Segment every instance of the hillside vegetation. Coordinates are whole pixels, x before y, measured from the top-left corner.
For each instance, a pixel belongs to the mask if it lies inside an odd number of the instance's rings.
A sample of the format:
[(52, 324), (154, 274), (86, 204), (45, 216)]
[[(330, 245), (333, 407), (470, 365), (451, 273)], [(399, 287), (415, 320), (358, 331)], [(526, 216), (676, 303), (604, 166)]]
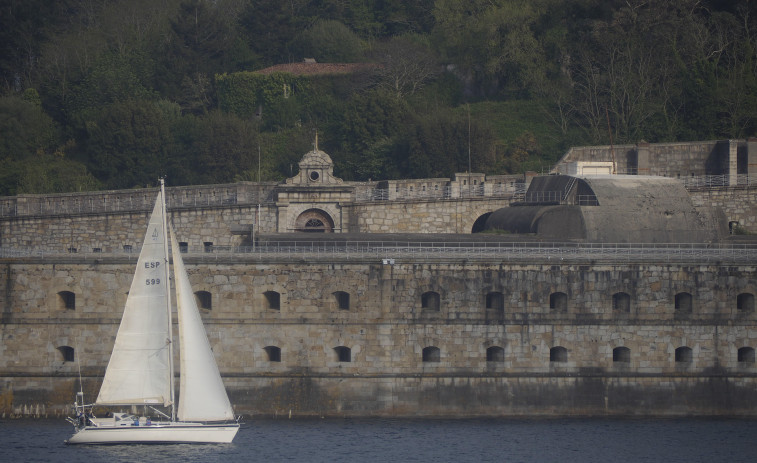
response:
[[(745, 0), (285, 0), (0, 0), (0, 195), (128, 188), (153, 184), (158, 176), (167, 176), (169, 185), (278, 180), (292, 175), (302, 154), (310, 149), (317, 129), (320, 147), (334, 158), (336, 175), (349, 180), (442, 177), (469, 170), (494, 174), (546, 169), (573, 145), (741, 138), (757, 135), (757, 1)], [(306, 58), (319, 63), (360, 63), (346, 71), (311, 75), (255, 72), (281, 63), (302, 63)]]

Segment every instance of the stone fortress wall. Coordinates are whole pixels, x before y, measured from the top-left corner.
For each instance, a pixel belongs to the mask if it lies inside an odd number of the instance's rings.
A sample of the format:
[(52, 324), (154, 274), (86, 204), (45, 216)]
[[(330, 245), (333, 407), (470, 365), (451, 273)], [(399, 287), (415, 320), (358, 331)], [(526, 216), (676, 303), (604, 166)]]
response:
[[(467, 262), (394, 259), (394, 264), (337, 257), (307, 258), (307, 262), (253, 257), (219, 260), (202, 259), (202, 255), (186, 256), (194, 291), (206, 292), (203, 314), (210, 340), (238, 413), (254, 415), (379, 415), (626, 414), (702, 414), (754, 415), (757, 411), (754, 353), (757, 343), (757, 321), (753, 300), (757, 290), (757, 266), (753, 264), (638, 264), (574, 262), (496, 262), (496, 257)], [(46, 260), (6, 263), (2, 270), (3, 280), (13, 282), (3, 298), (3, 339), (0, 363), (6, 390), (13, 390), (14, 403), (45, 403), (50, 412), (67, 404), (78, 385), (79, 366), (89, 393), (93, 395), (108, 359), (134, 263), (119, 258), (88, 262), (68, 258), (54, 264)], [(65, 348), (74, 348), (77, 361), (66, 360)], [(73, 304), (61, 295), (69, 292), (76, 296)]]
[[(453, 178), (351, 183), (333, 177), (328, 157), (316, 147), (302, 159), (299, 175), (283, 184), (245, 184), (169, 188), (168, 208), (180, 241), (187, 246), (186, 262), (220, 369), (238, 413), (253, 415), (430, 415), (443, 416), (567, 414), (757, 415), (757, 374), (754, 351), (757, 346), (757, 266), (739, 251), (706, 257), (662, 249), (657, 259), (636, 259), (632, 249), (604, 258), (569, 256), (561, 248), (539, 249), (518, 258), (495, 250), (464, 255), (420, 251), (410, 256), (296, 252), (292, 254), (226, 249), (254, 244), (256, 234), (286, 235), (310, 224), (338, 233), (389, 233), (458, 234), (457, 239), (475, 241), (470, 232), (489, 213), (521, 199), (530, 177), (458, 174)], [(61, 414), (79, 388), (79, 365), (86, 395), (94, 399), (110, 351), (156, 189), (0, 198), (0, 263), (2, 322), (0, 326), (0, 408), (5, 414), (40, 408)], [(732, 163), (712, 162), (693, 177), (681, 166), (682, 180), (718, 177), (726, 184), (689, 186), (695, 206), (721, 206), (729, 220), (757, 233), (752, 146), (751, 141), (684, 144), (682, 159), (696, 151), (695, 164), (712, 157), (734, 159), (738, 176), (727, 175)], [(575, 148), (560, 162), (603, 162), (621, 147), (584, 149), (596, 158), (577, 157)], [(678, 152), (675, 148), (639, 145), (631, 147), (639, 173), (644, 165), (644, 149)]]

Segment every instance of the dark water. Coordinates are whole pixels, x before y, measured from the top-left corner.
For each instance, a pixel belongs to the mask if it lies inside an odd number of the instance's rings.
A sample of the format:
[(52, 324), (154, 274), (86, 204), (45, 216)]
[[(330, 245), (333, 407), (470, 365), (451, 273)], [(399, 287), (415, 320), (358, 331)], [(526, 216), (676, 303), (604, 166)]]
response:
[(306, 462), (708, 462), (757, 462), (757, 420), (735, 419), (601, 419), (475, 419), (453, 420), (360, 419), (292, 420), (249, 420), (240, 430), (233, 444), (198, 445), (67, 446), (62, 443), (72, 432), (71, 426), (61, 420), (0, 421), (0, 462), (142, 462), (146, 461), (187, 462), (287, 461)]

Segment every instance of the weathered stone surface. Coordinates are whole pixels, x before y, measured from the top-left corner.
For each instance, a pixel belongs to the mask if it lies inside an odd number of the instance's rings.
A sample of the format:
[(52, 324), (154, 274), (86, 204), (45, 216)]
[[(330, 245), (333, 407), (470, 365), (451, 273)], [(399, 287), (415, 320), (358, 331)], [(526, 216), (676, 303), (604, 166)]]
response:
[[(210, 341), (238, 412), (250, 414), (373, 415), (469, 415), (621, 413), (679, 414), (757, 414), (757, 370), (754, 363), (738, 362), (738, 348), (757, 347), (757, 315), (736, 313), (736, 295), (743, 293), (757, 294), (757, 266), (725, 267), (713, 264), (691, 265), (601, 265), (597, 266), (470, 262), (396, 262), (388, 273), (379, 261), (293, 263), (279, 260), (201, 262), (189, 254), (187, 264), (194, 290), (212, 294), (212, 310), (203, 312)], [(52, 412), (63, 408), (72, 398), (58, 399), (78, 373), (78, 362), (64, 362), (59, 346), (73, 346), (85, 377), (95, 388), (107, 363), (132, 273), (133, 262), (103, 258), (98, 264), (82, 261), (54, 265), (42, 262), (5, 262), (1, 276), (9, 289), (2, 296), (3, 315), (0, 372), (6, 390), (14, 390), (12, 405), (42, 403)], [(694, 300), (694, 312), (685, 320), (676, 319), (674, 298), (680, 291), (690, 291)], [(496, 321), (487, 320), (486, 295), (493, 291), (503, 293), (504, 314)], [(631, 295), (630, 313), (620, 318), (613, 312), (612, 296), (620, 290)], [(440, 311), (431, 314), (421, 309), (421, 294), (431, 290), (440, 293)], [(551, 292), (569, 293), (567, 313), (555, 314), (549, 307)], [(281, 296), (280, 310), (268, 310), (263, 292), (276, 290)], [(77, 296), (74, 310), (60, 307), (58, 292), (71, 291)], [(693, 360), (685, 365), (675, 362), (676, 348), (691, 347)], [(631, 361), (622, 364), (612, 361), (615, 347), (628, 347)], [(559, 346), (567, 348), (567, 362), (550, 362), (550, 349)], [(432, 346), (439, 348), (439, 362), (422, 362), (422, 349)], [(349, 310), (340, 309), (334, 299), (336, 290), (350, 294)], [(342, 345), (351, 349), (351, 362), (340, 362), (334, 348)], [(272, 345), (281, 349), (281, 362), (269, 362), (265, 348)], [(489, 346), (504, 349), (501, 361), (486, 361)], [(718, 393), (730, 394), (727, 402)]]

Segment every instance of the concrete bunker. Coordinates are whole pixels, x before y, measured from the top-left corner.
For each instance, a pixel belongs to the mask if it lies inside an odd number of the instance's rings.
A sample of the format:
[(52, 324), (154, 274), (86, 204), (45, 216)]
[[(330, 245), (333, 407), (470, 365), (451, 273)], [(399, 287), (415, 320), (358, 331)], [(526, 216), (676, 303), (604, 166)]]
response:
[(532, 235), (549, 240), (575, 240), (611, 243), (687, 243), (715, 241), (727, 235), (727, 221), (720, 210), (696, 208), (682, 182), (671, 178), (629, 175), (604, 175), (580, 177), (564, 175), (534, 177), (523, 200), (492, 212), (486, 221), (482, 231)]

